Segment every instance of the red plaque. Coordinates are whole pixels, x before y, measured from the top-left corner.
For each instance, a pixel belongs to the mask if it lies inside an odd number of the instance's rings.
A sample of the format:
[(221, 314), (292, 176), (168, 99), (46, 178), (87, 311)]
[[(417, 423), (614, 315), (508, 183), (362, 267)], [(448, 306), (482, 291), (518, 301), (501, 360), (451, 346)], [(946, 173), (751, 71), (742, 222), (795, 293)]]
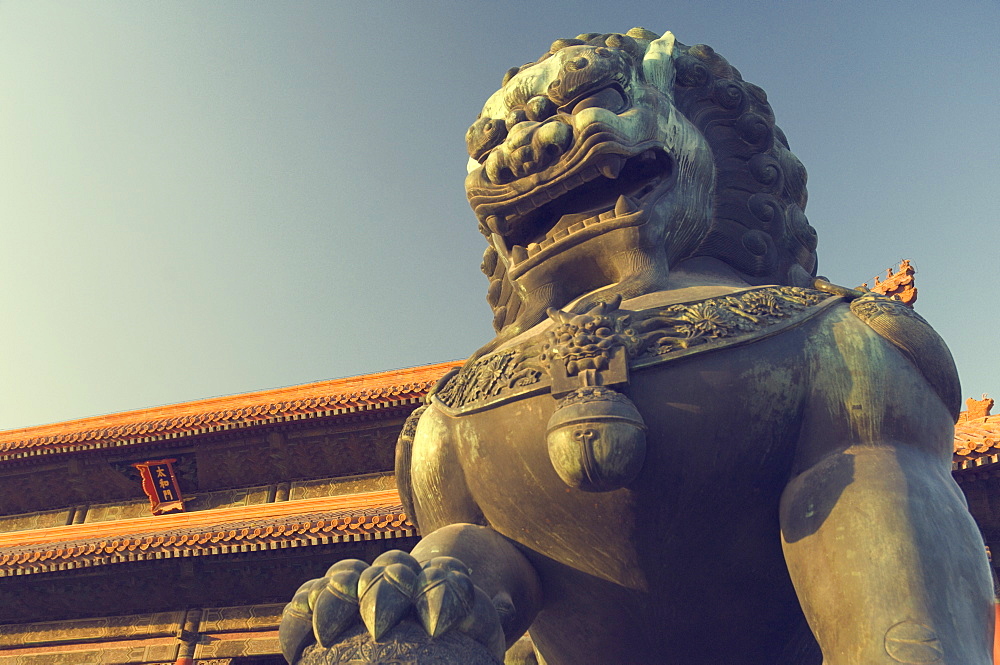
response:
[(182, 495), (172, 465), (175, 459), (165, 459), (134, 464), (141, 474), (143, 489), (151, 503), (153, 515), (159, 515), (174, 512), (181, 512), (185, 511)]

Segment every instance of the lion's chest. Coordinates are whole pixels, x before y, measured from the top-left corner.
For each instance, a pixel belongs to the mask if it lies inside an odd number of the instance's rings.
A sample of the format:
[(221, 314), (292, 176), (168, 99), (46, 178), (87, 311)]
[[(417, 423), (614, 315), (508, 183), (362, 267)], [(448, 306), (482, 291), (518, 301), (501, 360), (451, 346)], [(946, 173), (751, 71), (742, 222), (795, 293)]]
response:
[[(457, 451), (472, 498), (490, 525), (542, 557), (630, 588), (644, 588), (657, 583), (652, 579), (667, 561), (708, 555), (729, 556), (734, 544), (770, 538), (767, 557), (778, 553), (777, 503), (791, 464), (804, 381), (801, 358), (790, 338), (716, 352), (635, 372), (624, 392), (632, 399), (646, 424), (646, 452), (638, 477), (623, 489), (594, 493), (569, 487), (555, 471), (546, 445), (547, 427), (558, 402), (547, 393), (529, 396), (474, 413), (448, 418), (449, 438)], [(724, 535), (705, 543), (708, 534)]]

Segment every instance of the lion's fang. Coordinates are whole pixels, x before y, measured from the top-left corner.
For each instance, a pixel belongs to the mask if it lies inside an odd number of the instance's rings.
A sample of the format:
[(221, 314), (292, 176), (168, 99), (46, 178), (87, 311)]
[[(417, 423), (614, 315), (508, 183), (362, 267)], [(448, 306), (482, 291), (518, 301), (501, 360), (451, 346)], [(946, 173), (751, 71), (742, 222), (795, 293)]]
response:
[(629, 214), (636, 211), (638, 208), (638, 204), (628, 196), (624, 195), (620, 195), (617, 200), (615, 207), (615, 216), (618, 217)]
[(626, 160), (623, 155), (606, 155), (601, 160), (597, 168), (603, 176), (609, 179), (617, 179)]
[(509, 226), (505, 217), (500, 215), (491, 215), (487, 218), (486, 223), (487, 227), (493, 232), (502, 235), (506, 234), (509, 230)]

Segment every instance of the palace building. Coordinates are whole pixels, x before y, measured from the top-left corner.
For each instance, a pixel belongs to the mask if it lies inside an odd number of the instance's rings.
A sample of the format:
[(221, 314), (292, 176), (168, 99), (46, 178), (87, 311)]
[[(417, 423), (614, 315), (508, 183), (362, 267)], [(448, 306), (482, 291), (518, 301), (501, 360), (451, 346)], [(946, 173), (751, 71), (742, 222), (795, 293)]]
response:
[(400, 504), (393, 475), (395, 442), (405, 419), (439, 377), (458, 363), (448, 363), (97, 417), (0, 433), (0, 599), (0, 665), (117, 665), (126, 663), (168, 665), (283, 665), (276, 636), (281, 610), (299, 583), (322, 575), (330, 564), (345, 557), (370, 560), (387, 549), (412, 547), (418, 536)]

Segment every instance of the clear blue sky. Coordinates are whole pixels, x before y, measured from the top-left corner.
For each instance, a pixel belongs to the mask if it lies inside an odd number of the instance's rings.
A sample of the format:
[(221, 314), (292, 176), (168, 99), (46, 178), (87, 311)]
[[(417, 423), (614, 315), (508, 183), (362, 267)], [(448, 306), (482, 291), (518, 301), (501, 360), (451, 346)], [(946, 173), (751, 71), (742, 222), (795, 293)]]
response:
[(484, 245), (464, 197), (464, 132), (507, 68), (537, 58), (554, 39), (590, 31), (671, 30), (682, 43), (709, 43), (768, 93), (778, 119), (810, 175), (808, 216), (820, 235), (820, 274), (852, 287), (909, 257), (918, 268), (919, 310), (948, 340), (961, 370), (964, 396), (999, 395), (1000, 268), (1000, 85), (999, 12), (997, 0), (908, 1), (486, 3), (482, 2), (56, 2), (0, 1), (0, 217), (3, 251), (0, 267), (0, 430), (124, 410), (462, 358), (492, 336), (479, 262)]

